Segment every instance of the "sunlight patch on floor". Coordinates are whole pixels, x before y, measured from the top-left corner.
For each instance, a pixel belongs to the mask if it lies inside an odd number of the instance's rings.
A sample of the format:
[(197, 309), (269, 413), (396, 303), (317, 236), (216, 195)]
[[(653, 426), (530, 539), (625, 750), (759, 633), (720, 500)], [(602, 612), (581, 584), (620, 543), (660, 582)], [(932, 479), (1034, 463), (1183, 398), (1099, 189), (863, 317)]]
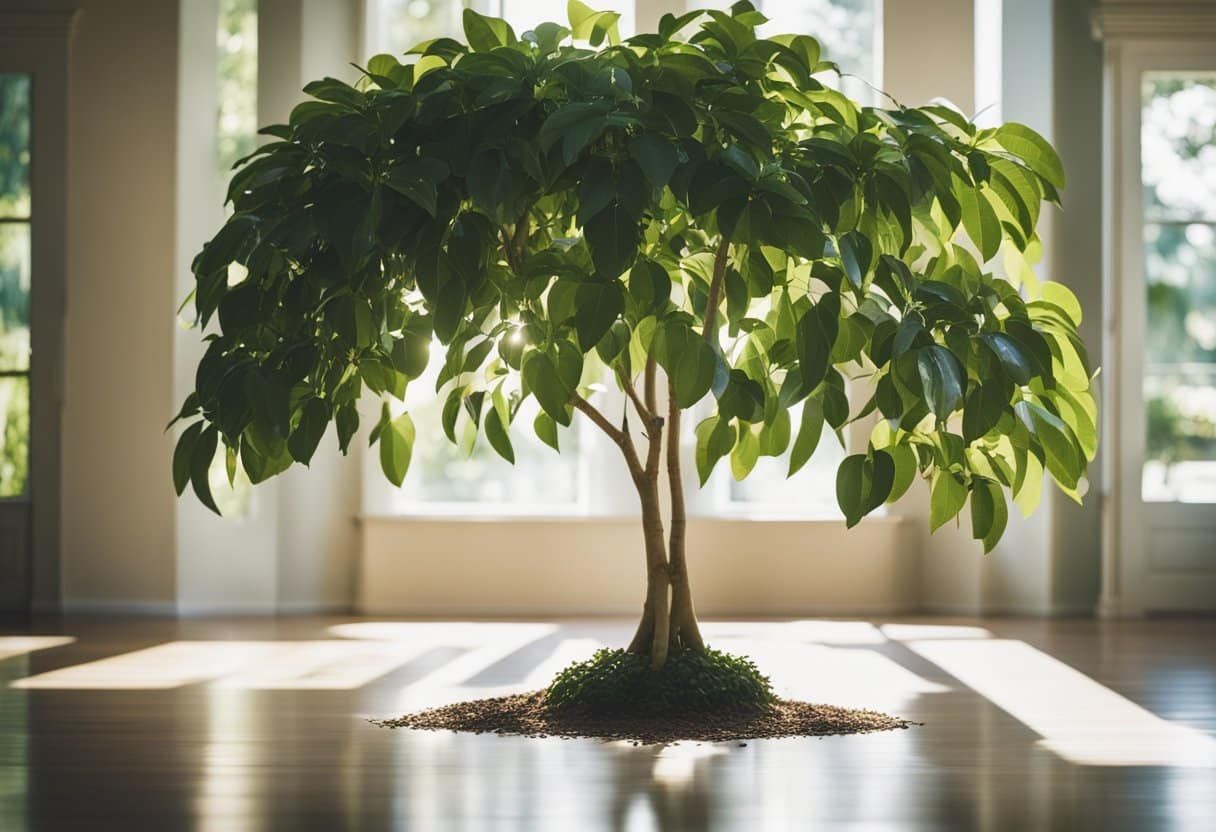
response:
[(374, 645), (364, 642), (320, 641), (280, 642), (228, 641), (176, 641), (30, 676), (11, 683), (15, 689), (169, 689), (197, 683), (216, 683), (222, 687), (261, 689), (352, 689), (361, 687), (406, 663), (420, 651), (412, 647), (395, 644)]
[(1068, 761), (1083, 765), (1216, 767), (1216, 740), (1202, 732), (1161, 718), (1051, 656), (1021, 641), (998, 639), (975, 640), (928, 640), (907, 642), (907, 647), (935, 664), (1041, 736), (1040, 744)]
[(37, 651), (73, 643), (77, 639), (69, 636), (0, 636), (0, 661), (10, 658), (27, 654)]

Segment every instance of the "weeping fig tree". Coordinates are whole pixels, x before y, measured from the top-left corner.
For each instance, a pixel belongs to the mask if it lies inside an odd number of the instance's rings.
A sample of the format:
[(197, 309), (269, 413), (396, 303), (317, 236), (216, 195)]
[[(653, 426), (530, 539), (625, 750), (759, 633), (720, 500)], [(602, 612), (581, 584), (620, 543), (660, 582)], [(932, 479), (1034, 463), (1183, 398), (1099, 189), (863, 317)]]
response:
[[(411, 417), (388, 406), (435, 361), (447, 438), (471, 424), (506, 459), (513, 460), (512, 431), (533, 430), (556, 451), (562, 427), (587, 419), (617, 446), (639, 495), (648, 588), (632, 649), (660, 667), (671, 648), (703, 649), (689, 584), (680, 447), (683, 413), (696, 406), (709, 415), (695, 427), (697, 474), (702, 483), (725, 456), (740, 479), (765, 455), (789, 453), (791, 474), (805, 464), (823, 435), (870, 416), (875, 425), (866, 446), (853, 448), (837, 470), (836, 494), (848, 526), (903, 494), (917, 476), (929, 481), (934, 530), (968, 508), (972, 533), (989, 551), (1006, 528), (1008, 496), (1025, 513), (1034, 509), (1045, 473), (1076, 500), (1096, 445), (1096, 412), (1077, 299), (1059, 283), (1036, 284), (1029, 266), (1039, 245), (1035, 230), (1043, 203), (1056, 203), (1065, 178), (1059, 158), (1043, 137), (1019, 123), (981, 129), (947, 105), (862, 107), (820, 80), (839, 72), (808, 35), (757, 36), (764, 17), (749, 4), (662, 18), (658, 31), (619, 40), (615, 16), (571, 1), (569, 26), (545, 22), (519, 36), (505, 21), (464, 11), (465, 43), (446, 37), (417, 45), (404, 59), (375, 55), (354, 87), (330, 77), (312, 83), (287, 123), (263, 129), (272, 139), (239, 165), (228, 192), (233, 214), (195, 260), (193, 305), (207, 342), (173, 459), (174, 482), (214, 508), (206, 474), (218, 452), (257, 483), (311, 458), (331, 422), (344, 452), (361, 426), (357, 400), (366, 393), (386, 400), (368, 435), (389, 481), (403, 482), (416, 436)], [(621, 388), (626, 406), (610, 411), (592, 386), (600, 378)], [(521, 401), (532, 395), (540, 406), (533, 425), (515, 424)], [(671, 493), (666, 534), (659, 496)]]

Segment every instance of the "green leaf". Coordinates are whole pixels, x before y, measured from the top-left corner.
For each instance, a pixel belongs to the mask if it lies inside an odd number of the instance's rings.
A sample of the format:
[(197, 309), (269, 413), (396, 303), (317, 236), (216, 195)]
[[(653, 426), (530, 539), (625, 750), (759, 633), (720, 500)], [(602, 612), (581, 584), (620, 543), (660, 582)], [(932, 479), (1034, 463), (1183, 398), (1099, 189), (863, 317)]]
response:
[(789, 466), (787, 476), (792, 476), (800, 470), (811, 458), (820, 440), (824, 423), (824, 418), (821, 404), (817, 398), (808, 398), (803, 403), (799, 430), (791, 451)]
[(789, 446), (791, 431), (791, 420), (788, 410), (780, 409), (770, 423), (766, 421), (762, 427), (760, 437), (761, 455), (776, 457), (782, 455)]
[(624, 300), (619, 281), (593, 281), (580, 284), (575, 295), (575, 304), (576, 308), (574, 322), (580, 346), (584, 352), (591, 350), (607, 332), (624, 311)]
[(435, 216), (437, 208), (437, 190), (435, 182), (425, 178), (411, 165), (403, 165), (395, 168), (390, 172), (386, 180), (386, 184), (395, 191), (407, 197), (433, 217)]
[(514, 465), (515, 457), (512, 445), (502, 418), (497, 408), (493, 408), (486, 413), (485, 422), (485, 434), (492, 448), (504, 459)]
[(287, 449), (295, 461), (308, 465), (327, 427), (330, 417), (329, 410), (324, 400), (311, 397), (303, 407), (296, 427), (287, 439)]
[(606, 278), (616, 278), (628, 268), (638, 255), (638, 223), (621, 202), (614, 201), (588, 221), (584, 229), (584, 233), (597, 273)]
[(385, 475), (394, 486), (401, 487), (409, 467), (416, 433), (414, 424), (408, 412), (404, 412), (385, 425), (379, 436), (379, 447), (381, 467)]
[(855, 526), (865, 514), (864, 508), (869, 490), (871, 473), (868, 469), (869, 461), (864, 453), (846, 456), (839, 466), (836, 479), (836, 490), (837, 502), (845, 517), (847, 529)]
[(463, 29), (470, 47), (476, 52), (486, 52), (500, 46), (505, 46), (515, 43), (517, 39), (513, 30), (505, 20), (481, 15), (471, 9), (465, 8), (463, 15)]
[(1057, 306), (1065, 312), (1075, 327), (1079, 327), (1082, 322), (1082, 308), (1074, 293), (1064, 284), (1053, 281), (1047, 281), (1042, 283), (1040, 288), (1043, 299)]
[(883, 450), (871, 449), (869, 454), (850, 455), (843, 460), (837, 472), (836, 491), (838, 504), (845, 516), (847, 529), (853, 527), (866, 515), (882, 504), (891, 492), (895, 474), (895, 466), (892, 457)]
[(695, 429), (696, 441), (695, 458), (700, 484), (705, 485), (719, 460), (731, 452), (736, 442), (736, 432), (733, 423), (716, 415), (703, 420)]
[(537, 413), (533, 424), (534, 430), (538, 438), (547, 445), (560, 453), (557, 423), (547, 412), (542, 411)]
[(1004, 333), (985, 333), (980, 337), (998, 359), (1005, 371), (1016, 384), (1023, 385), (1028, 384), (1034, 372), (1033, 367), (1033, 360), (1018, 343)]
[(217, 515), (221, 514), (213, 498), (210, 486), (210, 470), (218, 443), (218, 431), (213, 425), (204, 429), (195, 443), (191, 453), (190, 464), (190, 481), (194, 491), (201, 503)]
[(429, 327), (424, 330), (407, 328), (403, 330), (402, 337), (394, 343), (390, 355), (390, 359), (395, 369), (411, 379), (415, 379), (421, 376), (425, 370), (428, 363), (431, 343)]
[(917, 365), (926, 402), (939, 420), (945, 420), (956, 410), (962, 401), (962, 393), (966, 377), (965, 372), (958, 360), (950, 351), (941, 345), (934, 344), (920, 349), (917, 353)]
[(759, 459), (760, 444), (758, 438), (749, 425), (740, 425), (736, 442), (730, 456), (732, 474), (736, 481), (741, 481), (747, 477)]
[(677, 153), (672, 143), (662, 136), (651, 133), (640, 133), (630, 138), (629, 143), (630, 154), (638, 163), (646, 177), (654, 187), (661, 188), (667, 185), (677, 165)]
[(930, 529), (932, 533), (957, 515), (965, 503), (967, 496), (967, 487), (948, 471), (939, 470), (934, 472), (930, 492)]
[(999, 249), (1002, 237), (1001, 225), (995, 211), (978, 186), (974, 186), (956, 177), (955, 181), (955, 194), (961, 207), (963, 225), (968, 235), (979, 251), (984, 263), (993, 258)]
[(1062, 189), (1065, 185), (1065, 177), (1063, 165), (1057, 153), (1043, 137), (1031, 128), (1011, 121), (995, 129), (994, 137), (999, 144), (1011, 153), (1024, 160), (1033, 171), (1057, 189)]
[(596, 12), (578, 0), (568, 0), (567, 12), (571, 30), (574, 38), (589, 41), (592, 46), (599, 46), (606, 38), (611, 45), (619, 44), (620, 38), (617, 23), (621, 14), (614, 12)]
[(337, 408), (335, 415), (335, 422), (340, 450), (344, 454), (346, 453), (350, 442), (358, 428), (359, 420), (358, 410), (354, 402), (349, 402)]
[(858, 232), (854, 231), (840, 236), (838, 242), (840, 254), (845, 273), (852, 285), (857, 289), (861, 289), (870, 266), (873, 248), (868, 238)]
[(1033, 401), (1019, 401), (1014, 406), (1015, 412), (1043, 447), (1047, 469), (1060, 485), (1068, 489), (1075, 489), (1084, 469), (1083, 457), (1078, 453), (1077, 446), (1070, 430), (1061, 419)]
[(822, 382), (830, 365), (830, 359), (839, 329), (840, 296), (832, 291), (821, 296), (818, 303), (803, 315), (797, 324), (797, 349), (803, 392), (810, 392)]
[(887, 498), (887, 503), (893, 503), (904, 495), (914, 480), (918, 470), (918, 461), (915, 451), (907, 445), (891, 445), (884, 450), (891, 456), (894, 466), (894, 476), (890, 492)]
[(1003, 492), (998, 484), (985, 480), (975, 480), (973, 484), (971, 499), (972, 538), (983, 541), (984, 553), (990, 553), (1003, 534), (1007, 523), (1008, 511)]
[(201, 420), (190, 425), (184, 430), (175, 447), (172, 466), (173, 480), (176, 493), (179, 497), (190, 482), (192, 466), (193, 452), (204, 426)]
[(561, 425), (569, 425), (571, 421), (571, 410), (569, 404), (574, 389), (567, 386), (560, 377), (555, 363), (548, 354), (541, 352), (532, 352), (525, 358), (522, 369), (523, 379), (546, 414)]

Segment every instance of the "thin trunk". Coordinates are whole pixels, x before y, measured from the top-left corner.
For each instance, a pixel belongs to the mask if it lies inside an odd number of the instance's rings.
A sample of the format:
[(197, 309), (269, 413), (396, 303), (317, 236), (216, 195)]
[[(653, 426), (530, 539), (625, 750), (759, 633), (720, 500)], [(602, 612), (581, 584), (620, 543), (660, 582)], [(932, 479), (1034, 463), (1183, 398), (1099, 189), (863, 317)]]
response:
[(658, 670), (665, 663), (669, 650), (669, 593), (670, 583), (667, 558), (665, 550), (663, 525), (659, 501), (657, 477), (648, 476), (637, 482), (641, 506), (647, 568), (647, 593), (641, 622), (629, 647), (630, 652), (650, 654), (652, 668)]
[(666, 456), (671, 505), (671, 526), (668, 552), (670, 581), (672, 594), (669, 630), (669, 639), (673, 646), (700, 650), (704, 650), (704, 643), (695, 614), (685, 554), (685, 543), (687, 526), (680, 457), (680, 410), (673, 391), (669, 395), (669, 405)]

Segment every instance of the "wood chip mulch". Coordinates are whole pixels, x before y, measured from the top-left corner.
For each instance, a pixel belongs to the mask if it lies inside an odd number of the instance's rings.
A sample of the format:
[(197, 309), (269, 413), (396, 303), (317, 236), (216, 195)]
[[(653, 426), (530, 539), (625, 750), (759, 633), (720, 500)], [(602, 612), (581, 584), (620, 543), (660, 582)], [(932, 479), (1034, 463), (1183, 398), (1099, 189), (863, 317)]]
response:
[(555, 714), (545, 708), (543, 690), (530, 693), (462, 702), (390, 719), (370, 721), (382, 727), (456, 731), (537, 737), (598, 738), (608, 740), (624, 740), (647, 744), (687, 741), (713, 742), (768, 738), (866, 733), (902, 729), (919, 724), (877, 712), (778, 699), (769, 711), (751, 714), (703, 714), (659, 717)]

